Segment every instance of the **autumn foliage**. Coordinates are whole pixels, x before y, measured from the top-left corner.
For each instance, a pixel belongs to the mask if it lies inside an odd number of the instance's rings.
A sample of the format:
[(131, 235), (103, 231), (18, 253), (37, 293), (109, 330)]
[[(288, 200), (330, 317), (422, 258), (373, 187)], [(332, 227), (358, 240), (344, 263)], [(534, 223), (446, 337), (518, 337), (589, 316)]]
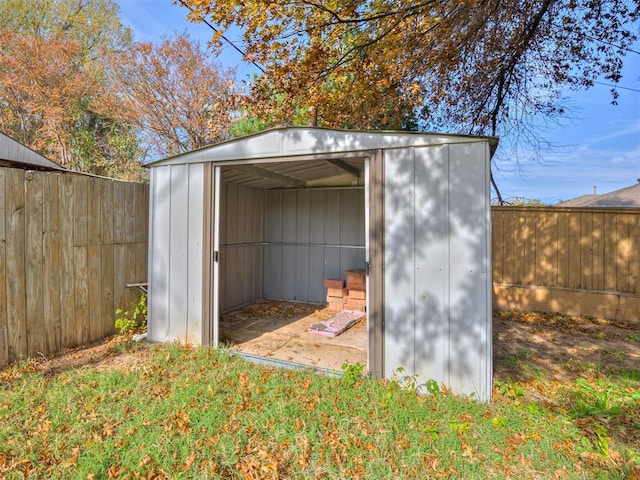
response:
[(121, 99), (120, 112), (131, 125), (135, 125), (143, 142), (148, 146), (149, 152), (157, 156), (170, 156), (204, 146), (227, 138), (237, 95), (233, 70), (224, 68), (211, 60), (209, 55), (200, 44), (194, 43), (187, 34), (171, 38), (165, 38), (157, 44), (143, 42), (134, 44), (115, 58), (114, 93)]
[(64, 166), (71, 166), (72, 162), (71, 132), (74, 121), (79, 113), (78, 109), (83, 100), (88, 98), (98, 84), (95, 78), (87, 71), (79, 67), (80, 44), (71, 40), (48, 40), (38, 39), (3, 31), (0, 35), (0, 105), (0, 129), (10, 134), (17, 140), (46, 155), (56, 159)]
[(107, 98), (105, 75), (110, 66), (110, 54), (131, 44), (131, 32), (119, 21), (117, 4), (109, 0), (86, 1), (82, 0), (1, 0), (0, 5), (0, 118), (0, 130), (63, 166), (76, 170), (133, 180), (142, 178), (143, 171), (138, 162), (142, 155), (131, 129), (116, 117), (105, 116), (99, 105), (114, 103)]
[(526, 121), (534, 116), (556, 117), (564, 111), (558, 96), (563, 85), (584, 89), (600, 79), (614, 84), (620, 80), (622, 61), (627, 49), (638, 36), (633, 23), (640, 16), (639, 3), (625, 0), (516, 0), (508, 2), (497, 0), (427, 0), (423, 2), (351, 0), (329, 1), (179, 0), (192, 9), (191, 18), (196, 21), (206, 18), (219, 28), (212, 41), (219, 41), (226, 28), (238, 25), (244, 33), (245, 58), (262, 66), (267, 71), (254, 83), (251, 106), (259, 117), (275, 116), (279, 121), (289, 122), (299, 107), (316, 106), (319, 111), (319, 124), (332, 127), (381, 128), (410, 127), (416, 119), (427, 129), (476, 134), (500, 134), (515, 128), (524, 136), (528, 135)]
[(118, 4), (111, 0), (40, 0), (36, 3), (26, 0), (0, 0), (0, 130), (65, 167), (80, 171), (132, 180), (144, 179), (145, 174), (141, 162), (149, 159), (176, 154), (226, 138), (236, 107), (236, 93), (233, 70), (223, 68), (214, 62), (205, 47), (184, 35), (167, 38), (156, 44), (132, 42), (131, 32), (120, 23)]
[(639, 0), (425, 0), (421, 2), (354, 0), (173, 0), (189, 8), (191, 21), (207, 20), (214, 28), (212, 45), (220, 44), (227, 29), (236, 28), (242, 31), (244, 59), (258, 66), (259, 74), (249, 85), (249, 96), (240, 96), (233, 80), (234, 71), (214, 62), (211, 50), (182, 34), (156, 43), (133, 43), (130, 30), (120, 23), (118, 4), (112, 0), (0, 0), (0, 129), (64, 166), (94, 173), (134, 178), (141, 173), (138, 161), (184, 152), (228, 137), (279, 124), (304, 124), (311, 122), (328, 127), (367, 129), (417, 129), (455, 133), (502, 135), (506, 142), (534, 145), (541, 139), (535, 126), (567, 113), (561, 97), (562, 88), (589, 88), (599, 81), (612, 85), (612, 102), (617, 102), (616, 84), (620, 81), (624, 57), (638, 37)]

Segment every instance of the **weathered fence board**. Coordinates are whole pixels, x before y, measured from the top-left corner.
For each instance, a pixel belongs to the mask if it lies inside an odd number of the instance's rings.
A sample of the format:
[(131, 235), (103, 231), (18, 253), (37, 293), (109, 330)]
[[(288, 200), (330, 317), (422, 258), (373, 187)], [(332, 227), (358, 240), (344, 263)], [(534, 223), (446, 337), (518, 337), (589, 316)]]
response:
[(604, 267), (605, 246), (604, 237), (604, 213), (599, 213), (597, 212), (592, 215), (592, 249), (593, 253), (592, 262), (592, 271), (593, 275), (592, 282), (592, 288), (595, 290), (604, 290), (604, 278), (605, 274)]
[(101, 220), (103, 209), (109, 208), (101, 203), (101, 196), (102, 186), (104, 182), (100, 179), (87, 178), (88, 182), (87, 187), (87, 244), (90, 245), (100, 245), (102, 241), (101, 234), (102, 221)]
[(0, 200), (3, 206), (0, 209), (0, 366), (8, 362), (9, 357), (8, 346), (8, 332), (7, 321), (6, 300), (7, 296), (6, 281), (1, 280), (7, 278), (6, 273), (6, 198), (6, 170), (0, 168)]
[(56, 176), (46, 176), (45, 181), (43, 198), (47, 199), (43, 209), (43, 252), (44, 256), (43, 275), (45, 284), (44, 299), (44, 312), (45, 352), (58, 352), (62, 347), (61, 337), (60, 278), (60, 245), (59, 226), (60, 220), (59, 211), (60, 205), (58, 184)]
[(120, 183), (113, 183), (113, 221), (114, 219), (113, 228), (113, 240), (114, 244), (124, 243), (125, 213), (124, 184)]
[(557, 236), (558, 240), (557, 247), (557, 285), (563, 285), (568, 284), (569, 279), (570, 259), (569, 250), (565, 242), (569, 235), (570, 229), (570, 215), (566, 212), (560, 212), (558, 215), (558, 227)]
[(533, 283), (535, 278), (535, 270), (528, 267), (535, 262), (536, 243), (535, 226), (535, 217), (532, 215), (528, 215), (524, 214), (525, 224), (524, 239), (525, 241), (523, 249), (524, 254), (523, 267), (524, 271), (520, 281), (526, 283)]
[(147, 214), (148, 186), (70, 173), (33, 171), (2, 167), (0, 171), (0, 366), (25, 357), (58, 352), (65, 347), (84, 344), (114, 333), (115, 308), (129, 308), (136, 295), (125, 287), (127, 283), (145, 282), (147, 273)]
[(629, 292), (630, 290), (630, 284), (629, 279), (631, 275), (629, 268), (630, 247), (629, 228), (629, 215), (619, 215), (616, 227), (616, 235), (617, 239), (616, 244), (616, 291)]
[(499, 308), (543, 309), (604, 316), (640, 322), (640, 209), (604, 209), (586, 208), (492, 207), (494, 305)]
[[(104, 207), (101, 213), (101, 236), (103, 245), (112, 245), (114, 237), (113, 233), (114, 231), (114, 193), (115, 183), (106, 181), (107, 182), (103, 182), (103, 186), (101, 190), (101, 203)], [(140, 212), (136, 210), (136, 217), (141, 216)]]
[(43, 175), (34, 175), (35, 172), (25, 172), (25, 232), (25, 262), (27, 343), (29, 356), (33, 356), (46, 351), (44, 320), (44, 290), (43, 265), (44, 261), (42, 237), (43, 225)]
[(75, 246), (73, 250), (74, 260), (74, 274), (75, 282), (74, 286), (75, 318), (74, 324), (75, 338), (75, 343), (80, 344), (86, 344), (89, 340), (89, 330), (88, 326), (89, 316), (89, 296), (87, 254), (87, 246)]
[(73, 196), (74, 210), (76, 213), (73, 218), (74, 222), (74, 246), (86, 246), (88, 243), (88, 218), (87, 189), (88, 177), (80, 177), (74, 178), (73, 185)]
[(111, 332), (114, 324), (114, 313), (117, 307), (114, 301), (114, 280), (115, 276), (114, 271), (114, 246), (110, 244), (101, 245), (101, 296), (102, 300), (101, 307), (101, 322), (103, 334)]
[(616, 253), (616, 249), (617, 215), (607, 215), (604, 220), (605, 224), (604, 234), (605, 236), (605, 242), (604, 265), (605, 265), (604, 290), (609, 291), (616, 291), (616, 270), (617, 266)]
[(8, 170), (6, 178), (5, 214), (6, 220), (6, 298), (9, 360), (27, 354), (26, 280), (25, 259), (25, 224), (24, 183), (23, 172), (18, 170)]
[(105, 335), (103, 327), (101, 314), (102, 292), (101, 284), (102, 280), (101, 269), (101, 249), (100, 245), (89, 245), (87, 249), (88, 292), (88, 312), (89, 338), (99, 338)]
[(125, 271), (125, 266), (126, 262), (125, 257), (125, 251), (126, 245), (122, 244), (114, 244), (114, 251), (114, 305), (115, 309), (122, 308), (124, 301), (124, 297), (127, 283)]
[[(569, 217), (569, 231), (568, 238), (563, 239), (560, 246), (567, 245), (569, 260), (569, 281), (567, 285), (570, 288), (581, 288), (582, 277), (580, 248), (581, 238), (580, 213), (577, 213)], [(531, 266), (535, 269), (535, 265)]]
[(75, 287), (74, 264), (74, 202), (73, 197), (74, 189), (73, 176), (69, 175), (58, 176), (59, 192), (59, 217), (60, 247), (60, 298), (61, 320), (61, 345), (73, 345), (77, 344), (75, 324), (75, 299), (74, 291)]
[(592, 212), (584, 212), (580, 214), (581, 220), (580, 225), (581, 263), (581, 276), (580, 287), (589, 290), (593, 289), (593, 268), (592, 270), (593, 262), (592, 237), (591, 232), (593, 232), (592, 217)]
[[(506, 282), (513, 283), (514, 279), (514, 258), (515, 254), (514, 249), (514, 241), (506, 241), (505, 237), (504, 250), (503, 275)], [(505, 233), (514, 231), (514, 215), (506, 215), (504, 221)]]
[(125, 235), (122, 242), (129, 244), (135, 242), (135, 214), (134, 216), (135, 202), (134, 189), (130, 188), (125, 188), (125, 195), (124, 204), (125, 210), (124, 214), (125, 218)]

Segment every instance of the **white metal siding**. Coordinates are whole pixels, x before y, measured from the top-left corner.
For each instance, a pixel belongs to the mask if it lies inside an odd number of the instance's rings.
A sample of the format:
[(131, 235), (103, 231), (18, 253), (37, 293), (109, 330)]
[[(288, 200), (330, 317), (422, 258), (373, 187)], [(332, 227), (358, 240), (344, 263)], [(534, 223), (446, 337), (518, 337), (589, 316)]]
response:
[(187, 299), (187, 326), (185, 334), (188, 342), (203, 343), (202, 334), (203, 330), (202, 319), (203, 309), (203, 256), (204, 220), (203, 213), (204, 191), (204, 165), (199, 165), (198, 168), (189, 168), (189, 176), (188, 183), (189, 187), (187, 211), (181, 213), (188, 218), (187, 245), (187, 255), (186, 259), (188, 268)]
[(204, 167), (200, 164), (159, 167), (152, 169), (150, 184), (150, 194), (151, 216), (150, 221), (149, 316), (149, 340), (154, 341), (178, 341), (198, 344), (202, 342), (202, 263)]
[(414, 295), (415, 301), (415, 322), (413, 330), (415, 352), (414, 365), (414, 372), (421, 375), (423, 381), (430, 378), (443, 379), (448, 384), (446, 364), (449, 344), (449, 324), (446, 320), (450, 316), (448, 296), (450, 288), (448, 263), (450, 251), (448, 223), (450, 196), (455, 194), (451, 189), (448, 167), (449, 145), (415, 150), (415, 237), (416, 241), (414, 265), (415, 273)]
[(405, 375), (416, 375), (420, 384), (432, 379), (445, 384), (458, 393), (475, 394), (483, 400), (489, 399), (491, 390), (491, 330), (490, 303), (491, 286), (487, 264), (487, 249), (489, 234), (487, 185), (488, 153), (485, 143), (436, 146), (385, 151), (385, 376), (390, 377), (401, 367)]
[(415, 243), (414, 229), (415, 221), (414, 149), (400, 149), (385, 152), (385, 288), (385, 375), (388, 379), (401, 369), (405, 375), (414, 375), (414, 326), (415, 322), (414, 297), (415, 272), (413, 267)]
[(152, 341), (164, 342), (170, 340), (168, 336), (169, 318), (169, 282), (170, 274), (168, 264), (170, 245), (171, 167), (159, 167), (151, 170), (150, 181), (150, 217), (149, 246), (150, 256), (148, 280), (149, 295), (148, 300), (148, 338)]
[(450, 145), (449, 166), (450, 190), (449, 222), (450, 240), (450, 298), (449, 377), (448, 383), (455, 392), (477, 392), (481, 399), (489, 400), (492, 388), (492, 356), (491, 279), (489, 263), (490, 227), (490, 201), (485, 189), (489, 183), (489, 156), (483, 143), (462, 145)]
[(184, 342), (187, 337), (187, 312), (189, 287), (188, 282), (188, 217), (189, 169), (184, 166), (175, 166), (171, 168), (170, 180), (171, 190), (169, 210), (170, 219), (169, 258), (169, 322), (167, 335), (169, 339), (179, 339)]

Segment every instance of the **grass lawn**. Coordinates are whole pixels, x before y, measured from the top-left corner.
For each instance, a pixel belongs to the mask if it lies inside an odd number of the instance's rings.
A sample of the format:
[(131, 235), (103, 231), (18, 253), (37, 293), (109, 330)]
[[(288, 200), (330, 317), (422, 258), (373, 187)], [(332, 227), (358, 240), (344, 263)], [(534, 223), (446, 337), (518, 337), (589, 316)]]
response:
[[(640, 370), (600, 371), (596, 368), (570, 382), (549, 381), (540, 373), (524, 381), (497, 381), (491, 406), (440, 391), (421, 398), (394, 382), (358, 378), (358, 367), (349, 366), (341, 379), (305, 372), (255, 366), (224, 350), (167, 345), (148, 347), (120, 340), (109, 347), (123, 360), (107, 368), (97, 364), (51, 372), (37, 367), (35, 360), (0, 371), (0, 478), (234, 478), (243, 479), (310, 478), (452, 478), (585, 479), (640, 478)], [(509, 361), (527, 363), (527, 354)]]

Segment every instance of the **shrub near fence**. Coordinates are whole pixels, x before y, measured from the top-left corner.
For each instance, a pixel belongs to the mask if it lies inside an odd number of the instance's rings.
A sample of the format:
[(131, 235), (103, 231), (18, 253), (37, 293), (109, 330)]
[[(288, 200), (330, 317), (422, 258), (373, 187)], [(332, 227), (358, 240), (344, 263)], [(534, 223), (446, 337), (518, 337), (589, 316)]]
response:
[(148, 186), (71, 173), (34, 171), (0, 167), (0, 366), (22, 358), (57, 352), (65, 347), (89, 343), (114, 332), (115, 310), (133, 300), (133, 294), (126, 289), (126, 283), (146, 282), (147, 273), (147, 238)]
[(492, 246), (493, 256), (494, 308), (551, 311), (573, 314), (581, 314), (628, 321), (640, 324), (640, 209), (527, 207), (492, 207)]

